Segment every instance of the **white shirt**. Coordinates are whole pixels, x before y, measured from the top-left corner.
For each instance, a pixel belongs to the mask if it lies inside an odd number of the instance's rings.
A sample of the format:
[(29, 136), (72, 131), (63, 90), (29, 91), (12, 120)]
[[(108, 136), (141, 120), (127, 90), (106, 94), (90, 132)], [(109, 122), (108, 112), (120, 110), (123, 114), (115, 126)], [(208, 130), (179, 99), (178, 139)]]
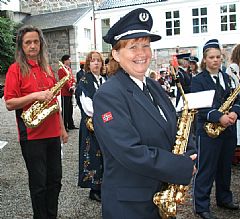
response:
[[(142, 91), (143, 91), (143, 83), (146, 84), (146, 77), (143, 78), (143, 81), (141, 81), (138, 79), (130, 75), (129, 75), (132, 80), (137, 84)], [(157, 105), (158, 107), (158, 109), (160, 113), (167, 122), (167, 120), (165, 116), (164, 113), (160, 107), (161, 106)], [(152, 99), (153, 101), (153, 98), (150, 92), (149, 92)]]
[(223, 89), (225, 90), (226, 89), (224, 81), (223, 76), (221, 72), (217, 73), (219, 74), (210, 74), (214, 82), (216, 83), (216, 78), (214, 77), (219, 77), (219, 82)]
[[(85, 96), (85, 95), (82, 91), (81, 97), (80, 95), (80, 100), (83, 110), (86, 114), (87, 115), (90, 117), (94, 116), (93, 115), (93, 102), (91, 98)], [(100, 78), (102, 78), (102, 85), (105, 81), (105, 80), (101, 75), (97, 75), (93, 74), (96, 79), (98, 83), (98, 85), (95, 81), (94, 83), (93, 81), (95, 89), (97, 90), (99, 87), (101, 83), (100, 82)]]

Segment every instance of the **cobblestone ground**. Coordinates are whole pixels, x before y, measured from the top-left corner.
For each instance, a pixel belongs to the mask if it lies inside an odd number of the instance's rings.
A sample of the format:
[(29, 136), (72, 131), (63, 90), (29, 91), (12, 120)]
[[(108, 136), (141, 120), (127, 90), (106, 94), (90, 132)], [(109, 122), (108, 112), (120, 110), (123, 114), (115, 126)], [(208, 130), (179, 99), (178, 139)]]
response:
[[(28, 219), (32, 218), (32, 213), (28, 187), (27, 174), (25, 166), (17, 139), (17, 132), (15, 122), (15, 112), (8, 112), (5, 108), (4, 102), (0, 98), (0, 140), (8, 141), (8, 144), (2, 149), (0, 149), (0, 219)], [(59, 207), (59, 219), (101, 219), (101, 206), (97, 202), (88, 200), (89, 189), (82, 189), (77, 186), (78, 158), (78, 130), (73, 130), (69, 132), (69, 142), (65, 145), (63, 150), (64, 154), (62, 162), (63, 162), (63, 172), (62, 189), (60, 194)], [(212, 210), (220, 219), (236, 219), (240, 218), (240, 211), (230, 211), (217, 208), (215, 204), (214, 198), (212, 198)], [(236, 199), (240, 201), (240, 187), (239, 189), (240, 169), (238, 166), (234, 166), (233, 170), (232, 189)], [(177, 218), (180, 219), (187, 219), (196, 218), (192, 212), (191, 201), (190, 198), (184, 206), (180, 206)], [(74, 109), (74, 115), (75, 125), (79, 126), (79, 121), (80, 115), (79, 110), (76, 106)]]

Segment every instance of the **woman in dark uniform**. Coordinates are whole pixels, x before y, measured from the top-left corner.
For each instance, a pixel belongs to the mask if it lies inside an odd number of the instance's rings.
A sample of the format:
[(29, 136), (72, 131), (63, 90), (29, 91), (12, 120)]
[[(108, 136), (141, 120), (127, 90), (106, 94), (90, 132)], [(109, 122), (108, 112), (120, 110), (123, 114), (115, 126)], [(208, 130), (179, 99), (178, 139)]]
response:
[[(231, 89), (229, 76), (220, 70), (221, 62), (221, 52), (218, 40), (214, 39), (208, 41), (203, 48), (203, 58), (201, 64), (202, 73), (200, 73), (192, 79), (192, 91), (195, 92), (210, 90), (215, 90), (215, 94), (212, 107), (210, 108), (199, 110), (197, 122), (197, 127), (196, 136), (198, 152), (197, 173), (194, 180), (194, 189), (193, 193), (194, 197), (194, 210), (201, 218), (208, 219), (212, 219), (216, 218), (210, 211), (210, 196), (213, 183), (215, 180), (216, 190), (216, 201), (218, 206), (221, 207), (233, 210), (238, 209), (238, 204), (234, 203), (231, 190), (230, 191), (231, 177), (231, 163), (236, 145), (236, 121), (240, 113), (239, 99), (237, 99), (228, 114), (224, 114), (218, 110), (227, 99), (230, 94)], [(204, 128), (205, 122), (219, 123), (226, 128), (220, 135), (215, 138), (209, 137)]]
[(152, 54), (150, 46), (150, 42), (159, 40), (161, 36), (150, 33), (153, 22), (151, 15), (146, 9), (139, 8), (122, 17), (118, 22), (111, 27), (104, 39), (105, 42), (110, 43), (113, 47), (110, 59), (109, 71), (113, 74), (106, 83), (102, 85), (96, 93), (93, 100), (94, 110), (93, 118), (94, 122), (95, 134), (98, 140), (103, 155), (104, 163), (104, 167), (102, 189), (102, 211), (103, 219), (159, 219), (158, 208), (153, 202), (153, 197), (156, 192), (160, 191), (164, 182), (180, 184), (188, 184), (192, 177), (194, 170), (194, 162), (191, 160), (197, 157), (190, 152), (184, 156), (176, 155), (171, 152), (175, 141), (176, 133), (176, 114), (175, 109), (166, 93), (157, 81), (144, 77), (151, 60)]
[(101, 74), (103, 67), (104, 62), (102, 57), (100, 53), (95, 51), (91, 51), (87, 56), (85, 64), (85, 74), (80, 80), (78, 86), (76, 90), (76, 94), (77, 102), (80, 108), (81, 112), (81, 119), (79, 133), (79, 172), (78, 185), (84, 188), (91, 188), (89, 198), (101, 202), (101, 187), (103, 167), (102, 160), (102, 156), (97, 139), (96, 138), (93, 130), (88, 126), (90, 120), (93, 115), (93, 109), (92, 102), (93, 96), (100, 85), (106, 81), (105, 77), (102, 77)]

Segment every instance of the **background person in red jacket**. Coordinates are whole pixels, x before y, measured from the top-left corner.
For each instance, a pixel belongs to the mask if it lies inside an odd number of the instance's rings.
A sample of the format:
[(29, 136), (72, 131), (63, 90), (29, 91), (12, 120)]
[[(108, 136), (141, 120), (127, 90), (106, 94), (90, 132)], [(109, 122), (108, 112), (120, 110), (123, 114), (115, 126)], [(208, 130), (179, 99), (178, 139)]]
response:
[[(61, 91), (61, 100), (62, 112), (64, 123), (65, 128), (67, 131), (72, 129), (76, 129), (73, 119), (73, 110), (72, 97), (74, 93), (75, 89), (75, 84), (76, 82), (73, 76), (71, 68), (70, 69), (71, 60), (69, 55), (65, 55), (63, 56), (62, 56), (61, 60), (64, 65), (69, 71), (71, 75), (71, 77), (69, 81), (64, 85)], [(58, 71), (59, 80), (61, 80), (65, 75), (66, 77), (66, 73), (63, 68), (60, 68)]]

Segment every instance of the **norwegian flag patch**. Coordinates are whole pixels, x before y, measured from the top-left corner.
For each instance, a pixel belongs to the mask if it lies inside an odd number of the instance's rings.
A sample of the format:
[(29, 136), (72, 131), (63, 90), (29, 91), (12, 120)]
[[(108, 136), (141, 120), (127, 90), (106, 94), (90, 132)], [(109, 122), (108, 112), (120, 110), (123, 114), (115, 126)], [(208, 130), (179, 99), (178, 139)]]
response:
[(113, 119), (112, 114), (111, 112), (106, 112), (108, 113), (104, 113), (102, 116), (102, 117), (104, 123), (111, 121)]

